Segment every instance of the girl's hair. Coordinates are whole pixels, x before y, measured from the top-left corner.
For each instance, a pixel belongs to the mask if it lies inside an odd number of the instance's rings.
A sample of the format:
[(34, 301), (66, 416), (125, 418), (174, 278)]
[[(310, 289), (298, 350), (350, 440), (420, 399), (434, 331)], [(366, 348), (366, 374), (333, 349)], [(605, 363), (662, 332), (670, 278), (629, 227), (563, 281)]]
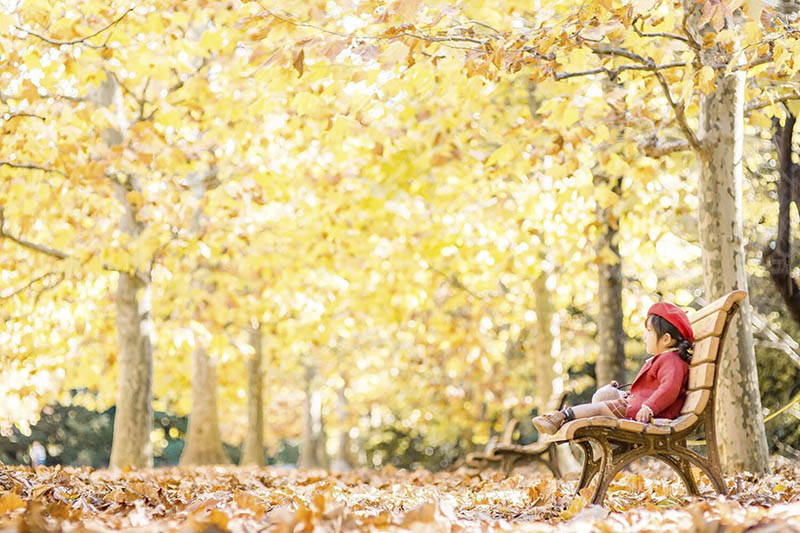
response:
[(655, 331), (659, 339), (665, 334), (669, 333), (671, 337), (677, 342), (672, 346), (678, 348), (678, 353), (682, 360), (689, 362), (693, 354), (694, 346), (689, 341), (685, 339), (675, 326), (660, 316), (650, 314), (647, 318)]

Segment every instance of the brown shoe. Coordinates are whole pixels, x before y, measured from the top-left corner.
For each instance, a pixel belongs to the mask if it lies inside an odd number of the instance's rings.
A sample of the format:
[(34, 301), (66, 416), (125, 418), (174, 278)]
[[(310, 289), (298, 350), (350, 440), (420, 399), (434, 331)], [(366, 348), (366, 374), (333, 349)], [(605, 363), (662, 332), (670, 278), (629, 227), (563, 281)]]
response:
[(564, 414), (559, 411), (556, 411), (549, 413), (533, 418), (532, 423), (540, 433), (545, 433), (549, 435), (555, 434), (563, 424), (566, 418)]

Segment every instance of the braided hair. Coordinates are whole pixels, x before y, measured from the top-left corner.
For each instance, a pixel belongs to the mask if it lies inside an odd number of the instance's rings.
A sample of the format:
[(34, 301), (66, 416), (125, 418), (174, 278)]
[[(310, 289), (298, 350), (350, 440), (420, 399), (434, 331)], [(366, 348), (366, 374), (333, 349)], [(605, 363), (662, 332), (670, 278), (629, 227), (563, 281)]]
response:
[(673, 346), (677, 351), (682, 360), (688, 363), (691, 359), (694, 349), (694, 345), (684, 338), (675, 326), (661, 316), (650, 314), (647, 318), (655, 331), (659, 339), (665, 334), (669, 333), (671, 337), (677, 341)]

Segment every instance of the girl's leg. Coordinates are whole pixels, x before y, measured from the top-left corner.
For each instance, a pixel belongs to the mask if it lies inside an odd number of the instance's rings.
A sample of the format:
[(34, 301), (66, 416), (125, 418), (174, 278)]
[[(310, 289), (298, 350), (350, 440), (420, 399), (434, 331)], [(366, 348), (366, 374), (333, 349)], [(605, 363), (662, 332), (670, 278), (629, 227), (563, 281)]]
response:
[(586, 418), (594, 416), (615, 416), (611, 410), (608, 407), (604, 401), (599, 403), (591, 403), (578, 405), (571, 408), (576, 419), (581, 418)]
[(605, 402), (599, 403), (591, 403), (578, 405), (561, 411), (556, 411), (533, 418), (533, 424), (540, 433), (554, 434), (567, 419), (567, 412), (575, 419), (596, 416), (609, 416), (616, 417)]

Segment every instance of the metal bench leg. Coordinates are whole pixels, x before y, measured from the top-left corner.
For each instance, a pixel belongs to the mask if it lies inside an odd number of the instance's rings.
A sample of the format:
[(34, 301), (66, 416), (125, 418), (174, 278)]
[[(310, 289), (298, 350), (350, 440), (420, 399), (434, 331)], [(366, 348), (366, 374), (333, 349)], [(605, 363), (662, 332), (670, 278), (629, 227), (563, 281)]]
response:
[(700, 493), (691, 471), (691, 466), (689, 462), (682, 458), (659, 454), (654, 456), (672, 468), (678, 475), (684, 484), (689, 495), (700, 496)]
[(633, 461), (647, 455), (647, 451), (641, 447), (633, 447), (628, 443), (618, 446), (615, 451), (614, 445), (607, 440), (599, 442), (602, 452), (600, 475), (597, 485), (592, 494), (591, 503), (598, 505), (602, 505), (607, 491), (611, 483), (615, 477), (622, 469)]
[(721, 472), (715, 471), (710, 461), (693, 451), (686, 448), (674, 448), (672, 452), (681, 459), (690, 463), (698, 467), (706, 473), (718, 493), (722, 495), (727, 495), (727, 487), (722, 477)]
[(520, 458), (520, 456), (513, 454), (505, 454), (502, 463), (502, 469), (506, 478), (510, 475), (515, 467), (517, 462)]
[(559, 479), (562, 478), (558, 461), (558, 450), (556, 444), (551, 444), (548, 448), (548, 460), (546, 464), (552, 473), (554, 477)]
[(578, 491), (588, 486), (600, 468), (600, 461), (594, 458), (594, 452), (592, 444), (587, 439), (576, 443), (580, 446), (583, 451), (584, 458), (582, 467), (581, 476), (577, 487)]

